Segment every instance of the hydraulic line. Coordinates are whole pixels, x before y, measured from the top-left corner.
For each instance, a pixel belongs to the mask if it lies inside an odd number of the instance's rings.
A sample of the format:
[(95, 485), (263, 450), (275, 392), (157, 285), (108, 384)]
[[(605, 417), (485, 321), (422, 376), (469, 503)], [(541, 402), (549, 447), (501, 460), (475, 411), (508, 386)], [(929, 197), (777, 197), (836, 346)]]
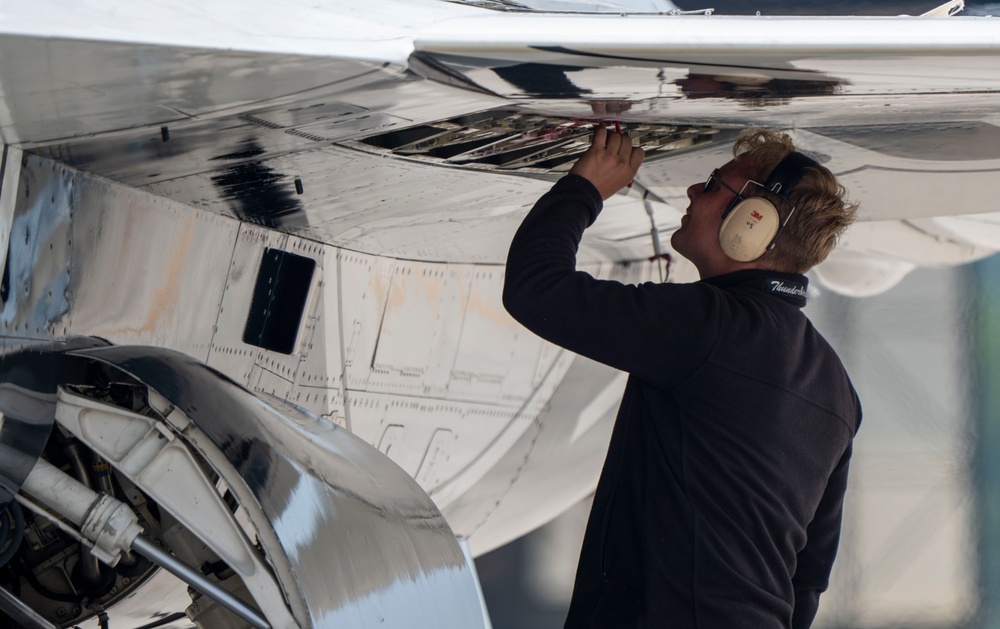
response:
[(269, 629), (270, 625), (252, 609), (217, 584), (212, 582), (199, 572), (188, 566), (173, 556), (141, 537), (137, 537), (133, 543), (132, 549), (184, 581), (194, 588), (215, 601), (257, 629)]
[[(78, 443), (72, 442), (65, 446), (64, 451), (68, 457), (77, 479), (85, 486), (90, 489), (94, 488), (85, 457)], [(79, 565), (83, 579), (89, 584), (100, 584), (102, 580), (101, 570), (97, 558), (81, 545), (79, 555)]]
[[(101, 510), (101, 505), (113, 498), (97, 494), (43, 459), (39, 459), (31, 473), (21, 487), (46, 506), (85, 530), (97, 510)], [(257, 629), (269, 629), (270, 625), (257, 612), (194, 569), (136, 534), (131, 542), (117, 533), (113, 541), (121, 546), (122, 551), (127, 550), (130, 542), (132, 551), (141, 555), (183, 580), (191, 586)], [(31, 509), (44, 515), (60, 528), (82, 543), (97, 550), (97, 546), (78, 531), (46, 512), (43, 508), (18, 493), (17, 500)], [(120, 549), (116, 544), (114, 550)]]
[(36, 612), (22, 601), (7, 590), (0, 586), (0, 609), (14, 620), (18, 624), (29, 629), (59, 629)]

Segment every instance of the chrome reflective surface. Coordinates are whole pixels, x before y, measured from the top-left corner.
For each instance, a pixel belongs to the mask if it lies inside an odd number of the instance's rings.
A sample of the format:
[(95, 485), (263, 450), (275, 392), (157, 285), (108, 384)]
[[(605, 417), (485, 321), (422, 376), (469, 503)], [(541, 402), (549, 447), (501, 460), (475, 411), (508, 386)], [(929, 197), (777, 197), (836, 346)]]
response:
[[(759, 10), (762, 15), (869, 15), (876, 16), (899, 15), (919, 15), (943, 4), (942, 0), (871, 0), (863, 2), (848, 0), (825, 0), (821, 6), (777, 0), (760, 0), (751, 8), (738, 0), (717, 0), (711, 3), (718, 14), (737, 14), (752, 15)], [(680, 9), (691, 10), (703, 7), (695, 0), (679, 0), (675, 3)], [(967, 4), (974, 4), (972, 0)]]
[[(457, 534), (468, 539), (475, 554), (496, 547), (549, 518), (592, 488), (605, 444), (580, 434), (601, 432), (608, 425), (588, 420), (578, 429), (569, 413), (561, 424), (546, 418), (546, 407), (556, 388), (576, 391), (572, 408), (585, 410), (604, 388), (573, 384), (572, 357), (519, 328), (499, 302), (504, 270), (497, 264), (422, 262), (352, 252), (166, 199), (28, 154), (24, 158), (14, 215), (15, 237), (8, 268), (28, 289), (8, 299), (0, 315), (7, 333), (41, 340), (76, 334), (95, 335), (116, 344), (147, 344), (173, 348), (212, 366), (254, 392), (284, 398), (346, 428), (396, 462), (431, 495)], [(286, 355), (249, 345), (242, 338), (264, 249), (275, 248), (313, 259), (317, 264), (294, 354)], [(494, 231), (513, 233), (519, 215), (509, 213), (500, 224), (481, 225), (482, 237), (440, 241), (441, 221), (426, 221), (427, 241), (412, 240), (430, 255), (453, 246), (481, 255), (505, 249), (509, 234), (497, 238)], [(594, 229), (604, 235), (583, 248), (593, 257), (623, 242), (645, 250), (650, 222), (644, 211), (633, 224), (628, 214), (609, 210)], [(560, 476), (564, 495), (558, 499), (531, 490), (532, 484), (553, 477), (549, 465), (561, 455), (541, 446), (550, 436), (557, 443), (574, 443), (572, 458), (579, 458), (587, 472)], [(595, 276), (638, 282), (656, 278), (656, 266), (644, 263), (584, 265)], [(674, 262), (674, 278), (692, 272), (679, 260)], [(372, 238), (390, 238), (391, 230), (372, 229)], [(60, 231), (20, 227), (56, 223)], [(513, 181), (544, 189), (545, 184), (522, 178)], [(403, 212), (407, 190), (394, 191)], [(399, 235), (413, 238), (421, 231), (400, 228)], [(48, 219), (59, 206), (63, 222)], [(538, 440), (539, 430), (547, 424), (546, 439)], [(420, 172), (440, 170), (425, 164)], [(483, 492), (481, 482), (496, 488)]]
[[(278, 58), (262, 64), (258, 56), (244, 52), (206, 51), (165, 46), (121, 44), (5, 35), (0, 40), (0, 84), (4, 97), (0, 129), (7, 143), (22, 141), (44, 142), (99, 132), (112, 132), (144, 125), (159, 127), (221, 111), (237, 111), (262, 98), (259, 86), (266, 82), (271, 88), (270, 96), (289, 94), (365, 76), (376, 70), (380, 64), (322, 59)], [(21, 65), (30, 59), (29, 66)]]
[(113, 365), (161, 394), (185, 413), (227, 456), (267, 515), (281, 548), (265, 548), (272, 557), (280, 551), (290, 564), (297, 582), (282, 584), (304, 598), (312, 627), (401, 627), (424, 626), (465, 628), (483, 625), (476, 584), (455, 537), (438, 510), (411, 477), (377, 451), (342, 429), (332, 426), (280, 400), (263, 401), (246, 392), (206, 366), (182, 354), (166, 349), (122, 346), (73, 353)]
[[(456, 6), (456, 19), (428, 26), (422, 9), (411, 8), (413, 49), (405, 72), (398, 62), (376, 67), (354, 60), (281, 55), (293, 84), (251, 72), (237, 88), (261, 92), (257, 100), (225, 97), (229, 75), (220, 79), (218, 101), (198, 109), (199, 115), (163, 124), (115, 115), (134, 129), (90, 125), (90, 133), (25, 146), (31, 152), (181, 204), (319, 242), (372, 255), (435, 262), (500, 264), (522, 211), (558, 176), (573, 152), (572, 145), (526, 147), (527, 154), (505, 148), (500, 166), (455, 159), (456, 141), (488, 131), (454, 121), (495, 119), (499, 128), (536, 116), (569, 124), (615, 119), (636, 130), (669, 122), (707, 130), (715, 140), (645, 164), (640, 182), (650, 192), (663, 243), (682, 215), (688, 186), (727, 158), (729, 128), (753, 124), (793, 127), (797, 144), (836, 172), (862, 206), (862, 222), (850, 231), (841, 252), (820, 267), (819, 280), (833, 290), (860, 297), (887, 289), (915, 267), (970, 262), (1000, 248), (992, 181), (1000, 172), (1000, 158), (989, 139), (997, 133), (994, 102), (1000, 81), (990, 46), (994, 22), (985, 18), (894, 21), (893, 37), (881, 43), (879, 20), (762, 20), (681, 16), (629, 20), (629, 39), (647, 37), (645, 46), (630, 53), (618, 39), (626, 22), (612, 17), (559, 17), (566, 46), (531, 46), (530, 34), (554, 23), (551, 16), (506, 16)], [(580, 252), (583, 262), (642, 260), (650, 255), (649, 223), (637, 191), (611, 201), (622, 209), (590, 229)], [(49, 42), (41, 58), (10, 48), (9, 90), (44, 100), (57, 84), (20, 83), (44, 57), (47, 67), (119, 52), (131, 45), (64, 40)], [(184, 85), (188, 72), (211, 71), (216, 54), (167, 47), (149, 59), (148, 73)], [(737, 37), (751, 26), (757, 53), (665, 51), (659, 27), (708, 41)], [(408, 153), (425, 128), (447, 128), (439, 156), (432, 146), (415, 161)], [(170, 99), (139, 82), (120, 89), (130, 103)], [(596, 18), (609, 29), (589, 44), (573, 33), (586, 32)], [(392, 160), (375, 144), (390, 136), (401, 139)], [(786, 42), (785, 48), (761, 49), (762, 32)], [(822, 52), (823, 38), (846, 51), (865, 50), (846, 56)], [(97, 90), (109, 77), (81, 71)], [(503, 172), (508, 163), (532, 166), (516, 175)], [(480, 49), (482, 41), (497, 41), (497, 50)], [(73, 101), (71, 107), (87, 111), (88, 101)], [(678, 266), (674, 280), (692, 279)], [(373, 42), (385, 24), (372, 24)], [(12, 128), (31, 127), (16, 116)], [(43, 107), (27, 102), (27, 113)], [(109, 107), (94, 101), (95, 112)]]
[[(557, 167), (515, 174), (448, 161), (450, 156), (392, 154), (367, 141), (472, 116), (495, 116), (498, 126), (537, 115), (573, 123), (618, 120), (629, 128), (666, 123), (712, 129), (716, 139), (649, 163), (639, 174), (664, 243), (687, 207), (686, 188), (730, 158), (727, 136), (737, 127), (762, 123), (790, 130), (801, 148), (832, 168), (862, 203), (862, 220), (817, 272), (815, 285), (855, 297), (885, 292), (919, 266), (946, 266), (978, 260), (1000, 249), (1000, 213), (993, 190), (1000, 170), (996, 20), (791, 20), (703, 16), (517, 16), (436, 0), (357, 2), (211, 3), (79, 3), (50, 0), (0, 10), (0, 128), (5, 142), (25, 151), (6, 164), (1, 206), (10, 244), (0, 302), (4, 350), (83, 333), (113, 342), (172, 348), (213, 367), (258, 395), (286, 399), (346, 428), (402, 467), (432, 498), (476, 555), (545, 522), (594, 487), (620, 384), (617, 375), (542, 343), (511, 322), (498, 302), (507, 245), (523, 214), (559, 173)], [(309, 257), (318, 265), (292, 355), (263, 350), (241, 340), (259, 263), (266, 247)], [(655, 279), (649, 221), (637, 187), (612, 199), (580, 248), (581, 265), (595, 275), (637, 282)], [(675, 257), (669, 279), (691, 281), (694, 269)], [(454, 138), (483, 130), (456, 125)], [(513, 159), (540, 165), (533, 152)]]

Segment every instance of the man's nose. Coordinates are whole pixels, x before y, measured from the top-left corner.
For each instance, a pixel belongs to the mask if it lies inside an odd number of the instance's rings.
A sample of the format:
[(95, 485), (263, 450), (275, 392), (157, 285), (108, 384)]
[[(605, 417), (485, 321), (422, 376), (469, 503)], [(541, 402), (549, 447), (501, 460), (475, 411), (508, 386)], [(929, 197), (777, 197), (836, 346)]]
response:
[(692, 202), (694, 199), (694, 195), (704, 184), (700, 182), (687, 187), (687, 196)]

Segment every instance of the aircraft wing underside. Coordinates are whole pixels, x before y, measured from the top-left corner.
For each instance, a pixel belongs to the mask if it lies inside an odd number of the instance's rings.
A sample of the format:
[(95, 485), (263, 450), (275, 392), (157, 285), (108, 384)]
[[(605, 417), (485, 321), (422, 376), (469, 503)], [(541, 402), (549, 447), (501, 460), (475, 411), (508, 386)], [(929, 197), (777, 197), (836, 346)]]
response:
[[(288, 600), (288, 609), (267, 616), (273, 626), (323, 626), (308, 592), (294, 587), (300, 540), (274, 501), (279, 479), (254, 477), (250, 440), (238, 453), (220, 430), (174, 380), (144, 378), (136, 365), (155, 363), (206, 378), (205, 400), (236, 383), (259, 397), (281, 438), (325, 431), (281, 405), (287, 401), (352, 433), (378, 451), (357, 458), (364, 466), (388, 456), (433, 500), (433, 508), (415, 498), (396, 524), (415, 540), (404, 561), (377, 570), (379, 550), (358, 549), (356, 587), (337, 600), (366, 600), (362, 626), (376, 625), (385, 585), (432, 564), (454, 576), (468, 595), (461, 552), (407, 517), (443, 522), (478, 555), (541, 525), (593, 490), (625, 376), (540, 341), (508, 318), (499, 300), (507, 244), (525, 213), (586, 147), (593, 125), (619, 122), (648, 152), (634, 187), (611, 199), (580, 247), (579, 265), (596, 276), (630, 282), (695, 280), (693, 266), (670, 253), (669, 238), (687, 207), (686, 188), (729, 159), (732, 137), (746, 125), (778, 127), (838, 175), (863, 210), (836, 253), (814, 272), (820, 286), (858, 297), (885, 291), (916, 266), (947, 266), (976, 260), (1000, 250), (1000, 212), (992, 186), (1000, 179), (1000, 30), (992, 17), (797, 18), (637, 13), (541, 13), (545, 0), (523, 4), (422, 0), (208, 3), (81, 3), (53, 1), (0, 9), (0, 130), (5, 146), (0, 206), (0, 248), (6, 252), (0, 295), (5, 355), (43, 342), (55, 354), (84, 343), (66, 364), (88, 361), (127, 383), (129, 408), (106, 412), (145, 427), (135, 411), (157, 419), (156, 430), (188, 448), (243, 498), (262, 537), (274, 581), (243, 578), (265, 600)], [(68, 369), (49, 394), (59, 408), (123, 404), (112, 388)], [(308, 475), (326, 473), (285, 443), (274, 448), (314, 491), (345, 495)], [(351, 462), (352, 446), (326, 434), (315, 442)], [(669, 2), (593, 2), (601, 11), (618, 4), (665, 10)], [(380, 491), (362, 466), (350, 485)], [(96, 452), (103, 446), (83, 432), (75, 437)], [(383, 507), (365, 497), (366, 518)], [(142, 349), (94, 349), (108, 342)], [(65, 411), (56, 422), (71, 433)]]
[[(884, 289), (915, 265), (955, 264), (983, 257), (1000, 242), (990, 186), (1000, 162), (994, 102), (1000, 79), (995, 58), (998, 36), (992, 18), (790, 18), (694, 16), (512, 14), (438, 2), (382, 4), (364, 13), (343, 2), (320, 9), (250, 7), (238, 15), (141, 7), (109, 17), (62, 7), (61, 21), (10, 17), (1, 43), (3, 106), (0, 122), (6, 142), (137, 189), (330, 244), (381, 256), (502, 264), (506, 242), (526, 208), (585, 146), (588, 122), (619, 120), (652, 151), (641, 175), (664, 243), (686, 206), (685, 189), (726, 155), (727, 130), (753, 124), (784, 128), (837, 173), (862, 205), (862, 222), (849, 234), (841, 251), (818, 274), (837, 290), (860, 295)], [(616, 199), (584, 243), (583, 261), (622, 261), (652, 256), (648, 216), (635, 191)], [(691, 280), (690, 270), (678, 263), (675, 280)]]

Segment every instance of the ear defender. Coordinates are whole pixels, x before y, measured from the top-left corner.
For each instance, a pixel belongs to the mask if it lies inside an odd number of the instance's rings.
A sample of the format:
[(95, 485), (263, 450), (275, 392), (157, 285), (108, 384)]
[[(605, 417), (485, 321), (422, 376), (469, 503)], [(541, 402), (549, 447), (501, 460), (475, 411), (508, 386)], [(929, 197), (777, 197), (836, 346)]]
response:
[(741, 262), (754, 261), (765, 253), (776, 239), (781, 224), (778, 211), (770, 201), (760, 197), (752, 197), (738, 202), (727, 212), (720, 228), (719, 241), (724, 252), (729, 258)]
[[(778, 211), (770, 201), (762, 197), (751, 197), (743, 199), (739, 198), (727, 211), (720, 228), (719, 241), (724, 253), (733, 260), (741, 262), (754, 261), (773, 248), (781, 231), (787, 223), (795, 208), (789, 203), (790, 210), (783, 222)], [(787, 196), (799, 182), (807, 169), (820, 166), (814, 160), (798, 152), (793, 152), (784, 158), (773, 171), (763, 187), (787, 202)]]

